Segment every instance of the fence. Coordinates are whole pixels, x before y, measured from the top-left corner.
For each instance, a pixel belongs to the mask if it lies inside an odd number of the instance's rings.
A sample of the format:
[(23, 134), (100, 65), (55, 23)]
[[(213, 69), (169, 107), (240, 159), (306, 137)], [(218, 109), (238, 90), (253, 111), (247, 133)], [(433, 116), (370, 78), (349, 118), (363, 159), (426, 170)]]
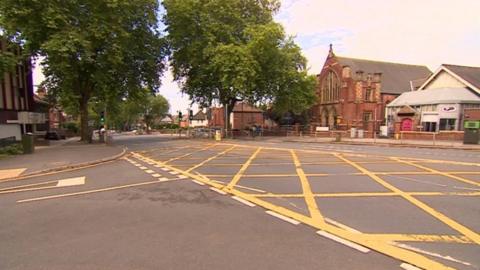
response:
[(14, 136), (10, 136), (12, 137), (8, 137), (0, 139), (0, 147), (5, 147), (9, 145), (15, 144), (16, 142), (16, 137)]

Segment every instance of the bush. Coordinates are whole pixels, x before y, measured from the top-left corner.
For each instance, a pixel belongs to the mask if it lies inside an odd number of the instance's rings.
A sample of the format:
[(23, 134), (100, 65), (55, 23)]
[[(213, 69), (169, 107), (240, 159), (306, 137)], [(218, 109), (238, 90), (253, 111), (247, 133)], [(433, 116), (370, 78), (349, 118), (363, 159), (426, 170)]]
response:
[(155, 126), (156, 129), (178, 129), (179, 127), (179, 125), (177, 124), (170, 123), (172, 124), (167, 123), (166, 124), (162, 124), (158, 125)]
[(3, 147), (0, 148), (0, 154), (7, 155), (13, 155), (22, 154), (23, 152), (23, 148), (21, 144), (16, 143), (14, 144), (13, 144)]
[(78, 134), (79, 128), (78, 123), (74, 122), (67, 122), (63, 124), (63, 128), (64, 128), (69, 131), (75, 134)]

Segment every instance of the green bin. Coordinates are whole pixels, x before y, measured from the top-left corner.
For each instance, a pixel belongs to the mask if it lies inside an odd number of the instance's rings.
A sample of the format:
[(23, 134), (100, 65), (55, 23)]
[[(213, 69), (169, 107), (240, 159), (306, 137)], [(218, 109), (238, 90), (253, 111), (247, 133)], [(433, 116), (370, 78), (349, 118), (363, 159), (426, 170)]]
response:
[(34, 138), (33, 134), (29, 133), (22, 135), (22, 141), (23, 153), (26, 154), (32, 154), (34, 151)]

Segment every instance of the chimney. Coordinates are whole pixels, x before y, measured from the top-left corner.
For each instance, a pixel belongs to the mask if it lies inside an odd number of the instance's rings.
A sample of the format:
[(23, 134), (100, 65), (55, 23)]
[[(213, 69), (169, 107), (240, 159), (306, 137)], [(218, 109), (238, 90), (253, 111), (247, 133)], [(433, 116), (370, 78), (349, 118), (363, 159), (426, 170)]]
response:
[(381, 78), (382, 74), (381, 72), (376, 72), (375, 74), (374, 72), (373, 81), (374, 82), (381, 82)]
[(364, 72), (360, 70), (359, 70), (357, 71), (356, 72), (356, 80), (362, 81), (364, 80), (363, 76), (364, 78), (363, 74), (364, 76)]

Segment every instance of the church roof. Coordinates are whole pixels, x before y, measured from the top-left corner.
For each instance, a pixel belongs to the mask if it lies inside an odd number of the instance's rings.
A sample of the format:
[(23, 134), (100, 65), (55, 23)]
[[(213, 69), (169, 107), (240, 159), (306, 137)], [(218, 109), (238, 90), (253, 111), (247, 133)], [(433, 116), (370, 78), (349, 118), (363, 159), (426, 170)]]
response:
[(440, 88), (436, 89), (430, 89), (406, 92), (402, 94), (386, 106), (389, 107), (396, 107), (408, 105), (417, 105), (440, 104), (447, 104), (470, 103), (480, 104), (480, 96), (470, 90), (466, 88)]
[(371, 73), (382, 73), (381, 78), (381, 93), (400, 94), (411, 90), (411, 86), (410, 81), (428, 77), (432, 73), (426, 66), (405, 64), (394, 63), (351, 58), (336, 56), (336, 58), (341, 66), (350, 66), (353, 75), (358, 71), (363, 71), (364, 74)]

